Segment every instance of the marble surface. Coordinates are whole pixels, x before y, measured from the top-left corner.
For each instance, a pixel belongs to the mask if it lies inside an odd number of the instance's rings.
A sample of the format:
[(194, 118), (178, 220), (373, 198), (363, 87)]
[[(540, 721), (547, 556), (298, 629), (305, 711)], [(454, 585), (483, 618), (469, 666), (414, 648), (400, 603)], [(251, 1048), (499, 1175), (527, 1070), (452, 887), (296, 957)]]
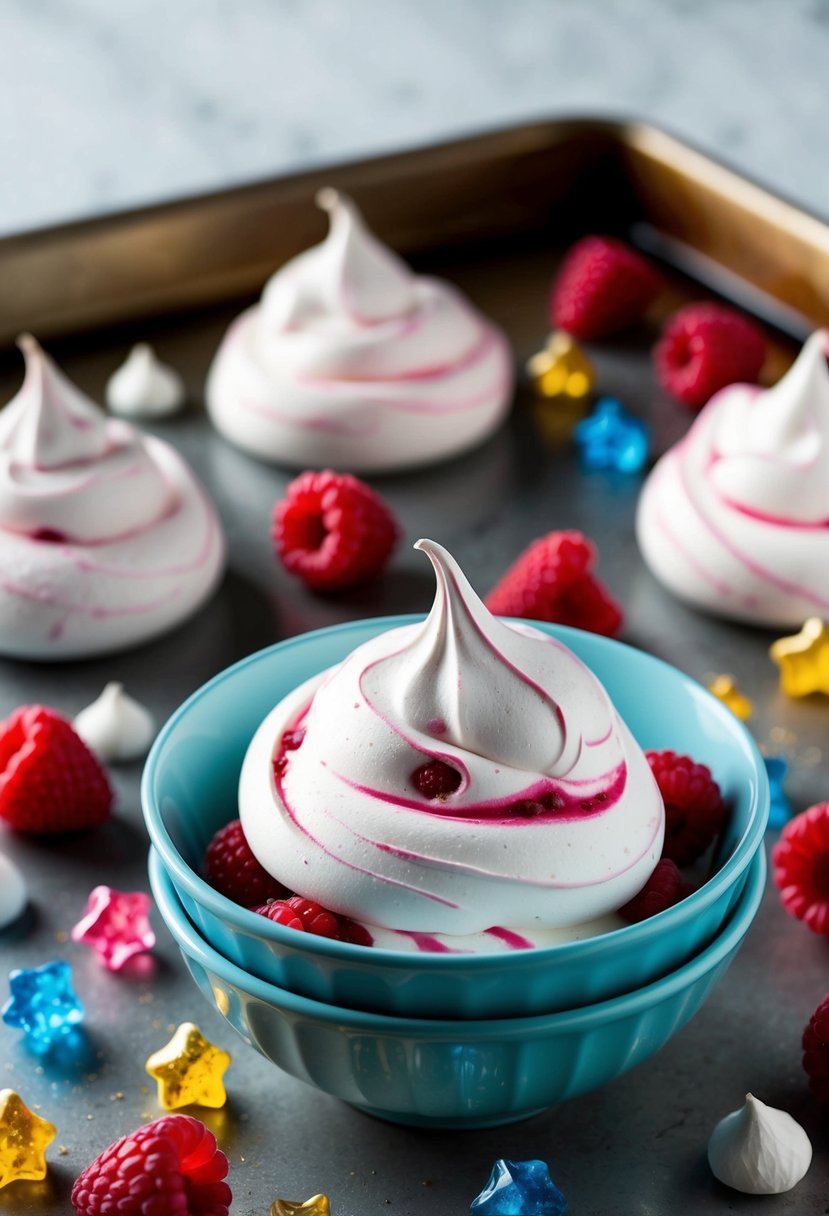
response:
[(224, 0), (118, 0), (3, 0), (0, 10), (0, 150), (5, 171), (0, 200), (0, 234), (23, 230), (66, 219), (194, 193), (312, 165), (433, 141), (442, 137), (554, 114), (638, 115), (665, 125), (815, 210), (829, 215), (829, 161), (825, 156), (826, 66), (829, 55), (829, 0), (466, 0)]

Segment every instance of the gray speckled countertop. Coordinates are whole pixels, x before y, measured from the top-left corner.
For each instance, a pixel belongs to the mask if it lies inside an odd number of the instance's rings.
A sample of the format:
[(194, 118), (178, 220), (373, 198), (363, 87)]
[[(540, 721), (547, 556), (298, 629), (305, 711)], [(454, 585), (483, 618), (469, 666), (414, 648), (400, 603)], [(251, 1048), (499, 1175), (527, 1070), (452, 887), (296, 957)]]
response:
[(665, 125), (818, 211), (829, 212), (829, 160), (825, 157), (826, 63), (829, 56), (828, 0), (414, 0), (248, 0), (206, 4), (199, 0), (6, 0), (0, 7), (0, 157), (4, 168), (0, 207), (0, 233), (237, 183), (315, 164), (428, 142), (452, 134), (559, 113), (634, 115)]

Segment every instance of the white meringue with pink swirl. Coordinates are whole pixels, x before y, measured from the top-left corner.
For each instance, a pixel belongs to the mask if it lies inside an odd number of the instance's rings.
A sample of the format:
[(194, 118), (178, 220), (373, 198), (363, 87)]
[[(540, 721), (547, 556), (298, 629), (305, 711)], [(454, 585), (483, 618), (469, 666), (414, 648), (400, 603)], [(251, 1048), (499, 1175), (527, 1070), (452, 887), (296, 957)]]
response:
[(18, 394), (0, 413), (0, 654), (37, 659), (60, 659), (98, 654), (127, 647), (172, 627), (196, 610), (214, 589), (224, 565), (224, 540), (215, 512), (188, 466), (167, 443), (139, 433), (126, 422), (109, 419), (60, 372), (31, 336), (20, 341), (26, 364), (25, 380)]
[(743, 621), (781, 627), (799, 626), (807, 617), (829, 615), (829, 372), (826, 361), (829, 333), (820, 330), (807, 341), (794, 365), (774, 387), (766, 391), (739, 383), (719, 391), (704, 408), (683, 440), (658, 461), (643, 490), (637, 514), (637, 535), (643, 556), (657, 578), (673, 593), (697, 607)]
[(206, 392), (207, 408), (218, 429), (230, 440), (258, 456), (291, 467), (330, 467), (354, 472), (387, 471), (435, 462), (476, 445), (496, 429), (508, 411), (513, 391), (512, 355), (503, 333), (446, 281), (417, 275), (368, 231), (352, 201), (332, 190), (321, 191), (318, 202), (330, 215), (330, 232), (323, 242), (289, 261), (267, 283), (260, 303), (244, 312), (229, 328), (210, 369)]
[[(438, 576), (436, 600), (426, 621), (382, 633), (353, 652), (341, 665), (295, 689), (265, 720), (250, 745), (240, 778), (240, 816), (250, 845), (264, 867), (292, 889), (368, 926), (408, 934), (418, 948), (447, 949), (446, 934), (468, 949), (485, 948), (473, 935), (512, 949), (558, 939), (555, 932), (608, 916), (640, 890), (660, 857), (664, 826), (663, 804), (646, 759), (594, 675), (562, 643), (529, 626), (509, 626), (488, 613), (449, 554), (434, 542), (420, 541)], [(457, 788), (436, 798), (423, 792), (414, 774), (436, 760), (452, 771)]]

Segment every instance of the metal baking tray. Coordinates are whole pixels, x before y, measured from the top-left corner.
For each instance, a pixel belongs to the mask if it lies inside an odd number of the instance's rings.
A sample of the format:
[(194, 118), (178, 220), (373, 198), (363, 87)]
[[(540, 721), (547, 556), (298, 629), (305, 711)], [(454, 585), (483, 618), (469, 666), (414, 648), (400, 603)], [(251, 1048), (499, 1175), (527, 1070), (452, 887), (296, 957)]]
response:
[[(786, 701), (766, 653), (773, 634), (701, 616), (668, 597), (647, 573), (635, 548), (631, 521), (642, 478), (582, 471), (571, 445), (544, 436), (530, 390), (522, 382), (509, 423), (483, 447), (439, 467), (372, 481), (392, 504), (406, 535), (388, 575), (371, 588), (334, 601), (314, 598), (282, 572), (271, 556), (268, 513), (290, 477), (227, 446), (203, 417), (202, 388), (210, 358), (228, 321), (287, 257), (322, 237), (326, 223), (311, 203), (321, 184), (353, 193), (377, 233), (425, 270), (452, 278), (509, 332), (519, 366), (546, 338), (546, 294), (558, 257), (570, 241), (586, 231), (616, 232), (649, 251), (670, 269), (667, 308), (716, 291), (768, 321), (773, 342), (772, 376), (792, 358), (795, 338), (829, 319), (829, 227), (659, 130), (645, 125), (587, 120), (548, 122), (0, 240), (0, 400), (7, 401), (21, 382), (21, 361), (9, 344), (22, 329), (39, 335), (79, 384), (100, 401), (105, 380), (135, 340), (150, 340), (185, 376), (191, 400), (187, 413), (153, 427), (190, 459), (218, 505), (229, 538), (230, 568), (218, 595), (196, 618), (165, 637), (121, 656), (53, 666), (0, 660), (0, 716), (22, 702), (44, 702), (73, 715), (115, 677), (163, 720), (196, 686), (246, 653), (300, 631), (348, 619), (428, 608), (433, 583), (425, 562), (406, 543), (430, 534), (452, 549), (479, 590), (485, 591), (529, 540), (554, 527), (579, 527), (597, 540), (601, 574), (626, 608), (625, 638), (704, 680), (729, 671), (757, 706), (750, 727), (763, 748), (790, 758), (789, 793), (796, 811), (827, 796), (826, 698)], [(157, 951), (146, 973), (112, 977), (66, 937), (92, 886), (103, 880), (123, 889), (146, 888), (146, 838), (138, 802), (139, 764), (115, 769), (119, 810), (110, 826), (78, 838), (50, 841), (2, 834), (0, 844), (25, 870), (33, 895), (30, 916), (0, 938), (3, 967), (38, 965), (56, 956), (68, 959), (87, 1009), (88, 1057), (38, 1064), (0, 1024), (0, 1085), (15, 1088), (59, 1128), (45, 1182), (10, 1186), (0, 1193), (0, 1212), (55, 1216), (67, 1213), (72, 1179), (107, 1143), (160, 1112), (142, 1065), (178, 1022), (191, 1019), (234, 1054), (227, 1109), (203, 1114), (231, 1158), (235, 1216), (263, 1216), (276, 1196), (299, 1200), (327, 1192), (335, 1216), (462, 1216), (498, 1157), (544, 1158), (579, 1216), (706, 1214), (759, 1209), (713, 1181), (704, 1159), (713, 1123), (741, 1103), (746, 1090), (788, 1110), (806, 1126), (817, 1151), (811, 1172), (795, 1191), (771, 1201), (775, 1212), (806, 1216), (825, 1212), (827, 1132), (806, 1090), (799, 1045), (802, 1026), (826, 990), (826, 944), (784, 914), (772, 888), (735, 964), (696, 1018), (656, 1056), (605, 1089), (502, 1130), (440, 1134), (383, 1125), (265, 1065), (203, 1002), (161, 924)], [(654, 330), (646, 328), (591, 350), (601, 388), (653, 423), (657, 453), (682, 434), (690, 415), (657, 391), (649, 362)]]

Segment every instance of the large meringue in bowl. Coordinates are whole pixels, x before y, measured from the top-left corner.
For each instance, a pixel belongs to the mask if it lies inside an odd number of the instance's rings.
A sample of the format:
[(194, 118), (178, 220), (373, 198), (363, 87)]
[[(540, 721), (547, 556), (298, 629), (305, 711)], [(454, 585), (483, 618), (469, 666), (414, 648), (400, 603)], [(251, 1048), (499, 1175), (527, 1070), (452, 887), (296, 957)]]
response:
[[(435, 604), (425, 621), (384, 632), (358, 648), (341, 665), (301, 685), (268, 715), (250, 745), (239, 781), (240, 814), (247, 839), (261, 863), (287, 887), (365, 925), (378, 945), (395, 948), (413, 942), (418, 949), (519, 949), (584, 935), (584, 925), (610, 929), (622, 922), (601, 923), (642, 888), (660, 856), (664, 827), (664, 805), (645, 757), (592, 672), (561, 642), (528, 626), (507, 624), (489, 614), (450, 555), (434, 542), (420, 541), (438, 577)], [(435, 794), (419, 774), (434, 765), (453, 788)]]
[(321, 191), (317, 201), (331, 216), (326, 240), (289, 261), (269, 279), (260, 301), (235, 320), (225, 336), (211, 366), (206, 388), (207, 408), (216, 426), (228, 439), (257, 456), (290, 467), (330, 467), (354, 472), (387, 471), (433, 463), (475, 446), (495, 430), (508, 412), (513, 388), (512, 356), (504, 334), (447, 281), (418, 275), (368, 231), (352, 201), (331, 189)]
[(0, 413), (0, 653), (14, 657), (47, 660), (90, 656), (126, 648), (169, 629), (194, 613), (214, 590), (224, 566), (224, 538), (215, 511), (189, 467), (169, 445), (119, 420), (107, 419), (99, 408), (67, 379), (31, 336), (20, 340), (26, 364), (25, 382), (16, 396)]
[(752, 385), (734, 384), (722, 390), (709, 400), (683, 440), (658, 461), (643, 489), (637, 515), (637, 534), (641, 552), (654, 575), (673, 593), (694, 606), (746, 622), (785, 627), (799, 626), (806, 618), (829, 613), (829, 371), (826, 360), (829, 333), (820, 330), (809, 339), (791, 369), (773, 388), (764, 391)]

